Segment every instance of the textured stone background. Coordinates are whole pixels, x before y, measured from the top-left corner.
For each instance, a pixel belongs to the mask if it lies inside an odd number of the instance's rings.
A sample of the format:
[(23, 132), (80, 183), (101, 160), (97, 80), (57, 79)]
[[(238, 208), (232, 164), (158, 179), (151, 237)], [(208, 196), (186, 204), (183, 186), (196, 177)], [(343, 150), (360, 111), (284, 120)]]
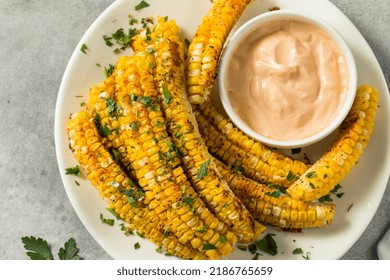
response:
[[(27, 235), (40, 236), (48, 240), (53, 246), (54, 253), (71, 236), (75, 238), (84, 259), (112, 259), (109, 255), (98, 245), (80, 222), (68, 199), (62, 184), (56, 161), (54, 138), (54, 117), (56, 100), (61, 79), (69, 59), (77, 43), (95, 19), (111, 4), (114, 0), (71, 0), (67, 1), (53, 0), (0, 0), (0, 16), (1, 20), (0, 35), (0, 129), (2, 137), (0, 137), (0, 259), (28, 259), (19, 237)], [(348, 16), (361, 32), (372, 48), (380, 63), (388, 83), (390, 82), (390, 0), (332, 0), (332, 2)], [(389, 185), (376, 215), (364, 233), (343, 259), (377, 259), (376, 245), (382, 235), (390, 224), (390, 192)]]

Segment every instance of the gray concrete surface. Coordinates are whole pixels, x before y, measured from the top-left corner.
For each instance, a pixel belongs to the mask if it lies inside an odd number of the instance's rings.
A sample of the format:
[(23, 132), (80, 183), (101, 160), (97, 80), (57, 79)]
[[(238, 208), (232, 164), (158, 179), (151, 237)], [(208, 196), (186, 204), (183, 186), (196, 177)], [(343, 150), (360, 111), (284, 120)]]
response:
[[(63, 187), (57, 165), (54, 141), (54, 117), (56, 100), (61, 79), (69, 59), (77, 43), (93, 21), (111, 4), (114, 0), (71, 0), (67, 1), (53, 0), (0, 0), (0, 16), (1, 20), (0, 33), (0, 171), (0, 259), (27, 259), (21, 240), (22, 236), (30, 235), (44, 237), (51, 245), (55, 253), (71, 235), (77, 242), (83, 259), (112, 259), (109, 255), (97, 244), (81, 223), (71, 205)], [(352, 21), (358, 28), (371, 46), (380, 63), (388, 83), (390, 82), (390, 0), (332, 0)], [(381, 236), (390, 225), (390, 189), (388, 184), (384, 197), (376, 214), (366, 230), (356, 243), (345, 255), (342, 259), (357, 259), (361, 260), (378, 259), (375, 248)]]

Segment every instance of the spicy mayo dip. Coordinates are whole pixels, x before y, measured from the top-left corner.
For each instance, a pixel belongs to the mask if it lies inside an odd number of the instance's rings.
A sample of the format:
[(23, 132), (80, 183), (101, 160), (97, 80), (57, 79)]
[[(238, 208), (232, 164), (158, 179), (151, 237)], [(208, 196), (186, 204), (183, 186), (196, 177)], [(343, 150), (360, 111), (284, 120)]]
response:
[(332, 38), (316, 26), (293, 20), (277, 20), (263, 25), (244, 40), (236, 48), (227, 67), (227, 73), (224, 80), (226, 87), (228, 98), (234, 110), (245, 123), (254, 131), (269, 138), (281, 140), (296, 140), (306, 138), (315, 134), (331, 123), (341, 109), (348, 93), (349, 81), (348, 65), (342, 52)]

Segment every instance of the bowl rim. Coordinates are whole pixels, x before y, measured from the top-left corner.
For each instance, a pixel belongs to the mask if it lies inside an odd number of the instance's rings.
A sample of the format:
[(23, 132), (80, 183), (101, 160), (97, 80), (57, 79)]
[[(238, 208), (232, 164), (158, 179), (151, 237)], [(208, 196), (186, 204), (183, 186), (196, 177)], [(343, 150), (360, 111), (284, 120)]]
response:
[[(341, 124), (350, 111), (356, 96), (357, 80), (357, 70), (355, 60), (351, 50), (345, 40), (336, 28), (328, 22), (321, 18), (312, 14), (305, 12), (290, 10), (280, 10), (276, 11), (272, 11), (256, 16), (245, 23), (237, 29), (225, 45), (220, 61), (218, 80), (219, 96), (223, 107), (228, 116), (235, 125), (241, 129), (244, 133), (266, 145), (277, 148), (285, 149), (302, 148), (318, 142), (333, 133)], [(267, 137), (256, 132), (247, 125), (238, 115), (231, 104), (224, 86), (224, 79), (226, 71), (226, 67), (229, 63), (229, 58), (235, 49), (238, 43), (243, 39), (252, 31), (258, 28), (263, 24), (267, 22), (275, 21), (277, 20), (295, 20), (311, 24), (318, 27), (329, 35), (336, 43), (344, 55), (348, 68), (349, 76), (348, 91), (346, 99), (340, 111), (330, 124), (318, 132), (305, 138), (293, 140), (280, 140)]]

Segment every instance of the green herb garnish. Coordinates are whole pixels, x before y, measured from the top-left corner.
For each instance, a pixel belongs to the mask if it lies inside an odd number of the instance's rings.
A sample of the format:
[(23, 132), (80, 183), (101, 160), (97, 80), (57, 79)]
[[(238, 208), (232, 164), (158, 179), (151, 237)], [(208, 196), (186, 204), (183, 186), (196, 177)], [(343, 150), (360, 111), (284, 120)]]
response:
[(271, 236), (275, 236), (272, 234), (267, 234), (264, 238), (256, 242), (257, 248), (262, 251), (267, 253), (273, 256), (277, 254), (277, 245), (273, 237)]
[(295, 179), (295, 176), (290, 170), (286, 177), (286, 179), (290, 182)]
[(265, 196), (266, 195), (273, 197), (278, 198), (282, 195), (282, 192), (279, 190), (275, 190), (271, 193), (272, 192), (265, 192)]
[(115, 220), (113, 219), (107, 219), (103, 217), (103, 214), (100, 214), (100, 219), (102, 223), (107, 224), (111, 226), (113, 226), (115, 222)]
[(317, 174), (314, 172), (308, 172), (306, 175), (306, 177), (310, 179), (317, 178)]
[(207, 160), (201, 164), (201, 165), (198, 171), (197, 175), (197, 179), (200, 180), (201, 180), (208, 175), (208, 168), (210, 164), (210, 159)]
[(75, 175), (79, 177), (81, 176), (81, 173), (78, 165), (75, 165), (77, 166), (67, 168), (65, 169), (66, 173), (64, 174), (69, 175)]
[(213, 250), (217, 249), (215, 245), (208, 243), (204, 243), (203, 246), (203, 250)]
[(84, 43), (83, 43), (80, 49), (82, 53), (83, 52), (85, 54), (86, 54), (86, 50), (88, 49), (87, 45)]
[(164, 104), (166, 105), (172, 102), (173, 99), (172, 98), (166, 86), (164, 85), (166, 84), (162, 84), (163, 94), (164, 100)]
[(150, 6), (146, 1), (142, 0), (139, 4), (135, 6), (135, 10), (138, 11)]
[(110, 77), (113, 73), (115, 69), (115, 68), (113, 64), (109, 64), (108, 68), (104, 67), (104, 74), (106, 78)]
[(303, 254), (303, 250), (300, 248), (295, 248), (292, 253), (292, 254), (296, 255), (299, 254)]

